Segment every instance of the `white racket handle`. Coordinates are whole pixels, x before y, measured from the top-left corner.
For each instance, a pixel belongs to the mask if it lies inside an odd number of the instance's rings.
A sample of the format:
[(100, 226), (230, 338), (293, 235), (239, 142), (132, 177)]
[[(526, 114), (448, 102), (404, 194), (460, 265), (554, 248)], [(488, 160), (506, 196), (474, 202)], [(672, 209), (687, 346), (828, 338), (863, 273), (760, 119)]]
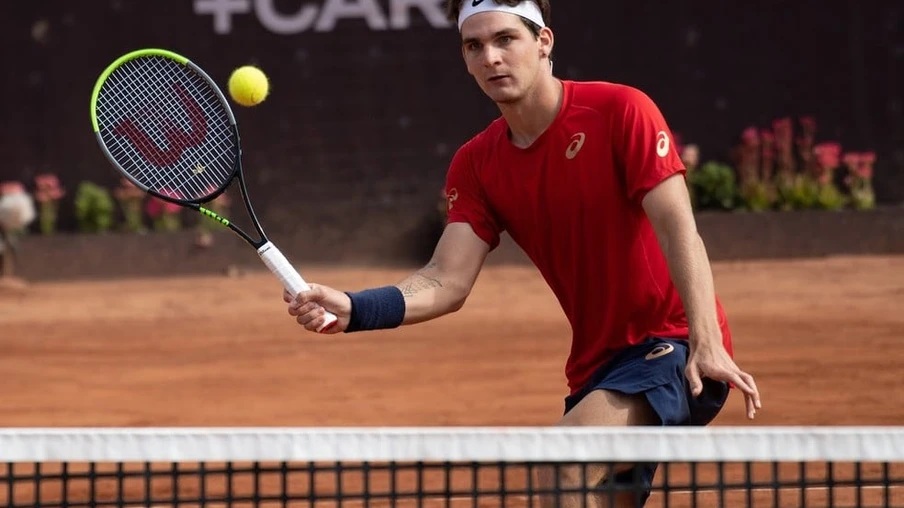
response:
[[(269, 241), (258, 249), (258, 253), (266, 266), (274, 273), (288, 292), (294, 296), (300, 292), (311, 289), (298, 272), (289, 262), (276, 246)], [(333, 314), (327, 311), (325, 315), (326, 320), (317, 330), (319, 333), (337, 321), (337, 317)]]

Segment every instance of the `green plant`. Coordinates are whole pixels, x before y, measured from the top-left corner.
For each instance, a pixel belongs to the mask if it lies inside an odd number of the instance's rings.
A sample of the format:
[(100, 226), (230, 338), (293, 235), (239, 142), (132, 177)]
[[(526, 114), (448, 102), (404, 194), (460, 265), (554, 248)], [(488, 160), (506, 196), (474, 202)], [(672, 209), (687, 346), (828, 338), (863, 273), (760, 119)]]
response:
[(114, 201), (106, 189), (91, 182), (82, 182), (77, 189), (75, 200), (75, 213), (79, 230), (83, 232), (100, 233), (108, 231), (113, 226)]
[(771, 209), (775, 203), (776, 197), (776, 191), (769, 181), (755, 180), (749, 180), (740, 185), (739, 197), (747, 209), (753, 211), (762, 211)]
[(875, 208), (875, 196), (872, 183), (873, 169), (876, 159), (875, 153), (871, 152), (861, 153), (860, 152), (849, 153), (844, 156), (844, 163), (848, 170), (848, 174), (845, 180), (851, 199), (851, 203), (852, 207), (858, 210), (865, 210)]
[(126, 178), (122, 178), (119, 187), (115, 188), (113, 193), (121, 208), (125, 222), (122, 226), (123, 230), (129, 232), (145, 233), (147, 229), (144, 224), (143, 217), (142, 203), (146, 195), (142, 190), (138, 188)]
[[(177, 231), (182, 228), (182, 218), (181, 216), (183, 208), (179, 205), (158, 198), (152, 197), (147, 200), (145, 209), (148, 216), (151, 220), (154, 230), (160, 232), (168, 232)], [(168, 189), (162, 189), (161, 193), (168, 196), (179, 197), (179, 194)]]
[(815, 179), (807, 175), (798, 173), (790, 175), (783, 175), (779, 177), (777, 188), (779, 196), (779, 207), (784, 210), (800, 210), (814, 208), (818, 201), (819, 191), (819, 185)]
[(773, 208), (777, 195), (772, 179), (774, 160), (774, 149), (775, 139), (770, 130), (761, 130), (754, 126), (750, 126), (743, 130), (740, 139), (740, 143), (733, 148), (732, 155), (736, 168), (738, 181), (737, 185), (740, 204), (743, 208), (753, 211), (761, 211)]
[(737, 194), (736, 176), (733, 169), (728, 165), (714, 161), (710, 161), (705, 163), (688, 175), (689, 183), (692, 187), (692, 193), (695, 207), (702, 209), (718, 209), (729, 210), (734, 207)]
[(847, 199), (837, 186), (830, 182), (820, 183), (816, 200), (818, 207), (827, 210), (837, 210), (843, 208), (847, 203)]

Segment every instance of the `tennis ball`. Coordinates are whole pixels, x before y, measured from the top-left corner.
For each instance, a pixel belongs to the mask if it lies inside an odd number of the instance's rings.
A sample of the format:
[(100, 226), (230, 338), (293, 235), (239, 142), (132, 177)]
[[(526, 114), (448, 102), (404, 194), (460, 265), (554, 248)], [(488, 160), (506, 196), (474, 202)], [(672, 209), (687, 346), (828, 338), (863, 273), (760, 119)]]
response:
[(269, 90), (269, 82), (267, 76), (258, 68), (250, 65), (246, 65), (235, 69), (230, 76), (228, 83), (228, 90), (233, 100), (237, 103), (244, 106), (254, 106), (260, 103), (267, 97)]

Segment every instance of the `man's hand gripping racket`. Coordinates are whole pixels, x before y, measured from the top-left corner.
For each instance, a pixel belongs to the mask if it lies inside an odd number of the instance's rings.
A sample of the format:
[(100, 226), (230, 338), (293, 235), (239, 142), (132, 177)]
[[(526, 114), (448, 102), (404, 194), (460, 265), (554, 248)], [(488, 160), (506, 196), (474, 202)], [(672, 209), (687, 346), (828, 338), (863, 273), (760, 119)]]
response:
[[(311, 288), (274, 244), (265, 235), (252, 208), (245, 184), (241, 160), (241, 146), (235, 119), (223, 92), (203, 70), (183, 56), (162, 49), (143, 49), (123, 55), (106, 68), (96, 82), (91, 99), (91, 119), (94, 132), (104, 154), (132, 183), (154, 197), (194, 210), (227, 226), (256, 249), (263, 262), (279, 279), (286, 291), (293, 295)], [(244, 204), (259, 238), (255, 240), (227, 219), (201, 206), (217, 197), (229, 187), (233, 180), (238, 180)], [(321, 333), (331, 328), (338, 319), (331, 313), (325, 311), (321, 322), (313, 327)]]

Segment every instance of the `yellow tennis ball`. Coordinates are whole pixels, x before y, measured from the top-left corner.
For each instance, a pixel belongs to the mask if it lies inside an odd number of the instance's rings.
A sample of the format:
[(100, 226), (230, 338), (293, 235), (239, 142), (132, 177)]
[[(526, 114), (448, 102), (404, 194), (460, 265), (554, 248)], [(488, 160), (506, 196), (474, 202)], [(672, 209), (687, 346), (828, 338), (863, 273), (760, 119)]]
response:
[(245, 106), (253, 106), (259, 104), (267, 97), (269, 90), (269, 82), (267, 76), (258, 68), (250, 65), (246, 65), (238, 68), (233, 71), (228, 82), (228, 90), (233, 100), (239, 104)]

